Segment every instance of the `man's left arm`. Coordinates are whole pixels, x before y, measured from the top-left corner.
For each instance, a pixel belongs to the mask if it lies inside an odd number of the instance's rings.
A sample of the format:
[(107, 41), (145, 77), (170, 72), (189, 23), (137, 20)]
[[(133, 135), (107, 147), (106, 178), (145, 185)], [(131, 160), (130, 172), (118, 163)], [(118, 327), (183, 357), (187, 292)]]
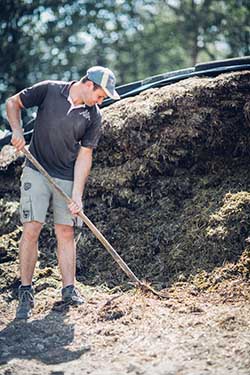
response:
[(75, 164), (74, 171), (74, 181), (72, 195), (72, 200), (73, 202), (68, 205), (72, 215), (76, 215), (80, 211), (82, 210), (82, 199), (84, 188), (86, 184), (91, 168), (92, 164), (92, 159), (93, 149), (86, 147), (81, 147), (78, 154)]

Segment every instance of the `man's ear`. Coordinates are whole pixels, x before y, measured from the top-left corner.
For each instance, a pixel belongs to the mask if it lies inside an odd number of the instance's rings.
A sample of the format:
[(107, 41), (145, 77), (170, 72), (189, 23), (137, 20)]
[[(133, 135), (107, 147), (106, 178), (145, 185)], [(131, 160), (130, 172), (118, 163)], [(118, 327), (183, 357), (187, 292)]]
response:
[(93, 89), (94, 87), (94, 83), (92, 81), (88, 80), (87, 82), (86, 80), (86, 85), (88, 89)]

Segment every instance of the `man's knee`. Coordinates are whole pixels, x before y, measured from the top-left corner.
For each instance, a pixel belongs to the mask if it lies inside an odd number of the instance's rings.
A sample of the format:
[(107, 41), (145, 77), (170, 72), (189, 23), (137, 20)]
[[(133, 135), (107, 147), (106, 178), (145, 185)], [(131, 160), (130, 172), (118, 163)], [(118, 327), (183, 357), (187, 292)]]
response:
[(43, 225), (39, 222), (33, 221), (34, 222), (30, 222), (24, 223), (23, 228), (22, 240), (32, 242), (36, 242), (38, 239), (42, 226)]
[(56, 224), (55, 227), (55, 231), (57, 239), (58, 240), (65, 240), (63, 241), (72, 240), (74, 237), (74, 231), (73, 227), (68, 225)]

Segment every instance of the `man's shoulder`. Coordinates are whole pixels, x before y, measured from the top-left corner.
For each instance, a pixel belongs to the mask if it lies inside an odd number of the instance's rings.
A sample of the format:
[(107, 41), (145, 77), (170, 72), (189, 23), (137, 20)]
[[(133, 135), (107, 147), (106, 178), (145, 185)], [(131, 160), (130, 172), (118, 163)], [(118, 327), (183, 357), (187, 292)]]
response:
[(49, 80), (43, 80), (38, 82), (33, 85), (33, 87), (48, 85), (49, 86), (66, 86), (64, 85), (69, 84), (69, 82), (58, 80), (51, 80), (47, 79)]
[(70, 84), (69, 82), (58, 80), (43, 80), (33, 85), (30, 89), (32, 89), (36, 91), (46, 91), (47, 94), (50, 93), (54, 94), (56, 92), (62, 92), (68, 88)]
[(71, 83), (66, 81), (58, 80), (48, 80), (46, 81), (48, 86), (48, 87), (56, 89), (62, 90), (66, 87), (70, 86)]

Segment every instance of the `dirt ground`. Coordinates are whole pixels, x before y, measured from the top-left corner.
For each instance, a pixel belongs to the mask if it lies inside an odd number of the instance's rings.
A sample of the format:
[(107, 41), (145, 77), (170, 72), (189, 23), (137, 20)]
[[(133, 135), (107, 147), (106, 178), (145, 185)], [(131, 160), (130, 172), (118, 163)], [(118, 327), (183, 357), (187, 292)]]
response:
[(79, 288), (86, 298), (86, 303), (79, 307), (65, 306), (59, 303), (59, 291), (52, 288), (45, 289), (36, 295), (36, 305), (32, 318), (26, 322), (14, 320), (16, 301), (10, 296), (1, 297), (0, 340), (0, 374), (10, 375), (37, 374), (50, 375), (96, 374), (137, 374), (186, 375), (244, 375), (250, 375), (250, 326), (249, 322), (250, 306), (250, 285), (237, 278), (218, 285), (217, 290), (212, 292), (198, 292), (194, 285), (183, 283), (178, 283), (168, 290), (169, 299), (161, 300), (151, 296), (145, 296), (133, 289), (126, 291), (87, 287), (79, 284)]

